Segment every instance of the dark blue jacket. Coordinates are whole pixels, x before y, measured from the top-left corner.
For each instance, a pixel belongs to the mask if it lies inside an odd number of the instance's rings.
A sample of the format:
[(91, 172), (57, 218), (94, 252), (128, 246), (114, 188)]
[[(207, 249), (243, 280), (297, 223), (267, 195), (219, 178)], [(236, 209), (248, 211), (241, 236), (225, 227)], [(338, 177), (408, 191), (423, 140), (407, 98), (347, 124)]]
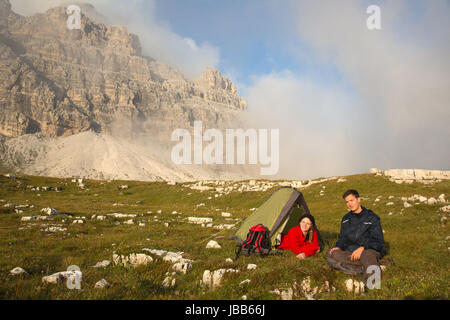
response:
[(383, 254), (384, 238), (380, 221), (380, 218), (372, 211), (362, 207), (362, 211), (358, 214), (351, 212), (351, 211), (344, 216), (341, 221), (341, 228), (339, 238), (335, 246), (345, 251), (352, 251), (352, 252), (362, 246), (366, 249), (373, 249)]

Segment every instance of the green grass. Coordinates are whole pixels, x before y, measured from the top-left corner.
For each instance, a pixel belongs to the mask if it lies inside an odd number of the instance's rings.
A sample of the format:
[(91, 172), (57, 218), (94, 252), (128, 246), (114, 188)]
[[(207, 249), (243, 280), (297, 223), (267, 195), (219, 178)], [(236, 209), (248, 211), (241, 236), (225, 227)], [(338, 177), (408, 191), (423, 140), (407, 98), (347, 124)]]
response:
[[(213, 217), (214, 224), (233, 223), (220, 216), (223, 211), (233, 213), (232, 218), (244, 219), (252, 213), (249, 209), (260, 206), (275, 189), (264, 192), (234, 192), (215, 199), (215, 192), (190, 190), (183, 183), (173, 186), (163, 183), (109, 181), (86, 181), (86, 190), (82, 190), (68, 179), (21, 176), (14, 180), (0, 176), (0, 199), (7, 201), (0, 204), (0, 299), (212, 299), (240, 299), (244, 294), (250, 299), (280, 299), (270, 291), (279, 288), (287, 288), (309, 276), (313, 287), (322, 285), (326, 280), (337, 289), (333, 292), (323, 292), (314, 296), (319, 299), (448, 299), (450, 254), (448, 249), (450, 245), (448, 225), (440, 219), (446, 214), (438, 210), (444, 205), (417, 205), (404, 209), (400, 197), (417, 194), (436, 198), (443, 193), (449, 197), (450, 181), (427, 185), (418, 183), (399, 185), (381, 177), (365, 174), (346, 177), (347, 182), (339, 183), (335, 180), (317, 184), (301, 190), (327, 244), (332, 246), (338, 238), (340, 220), (347, 210), (341, 196), (349, 187), (358, 189), (363, 198), (363, 205), (380, 215), (390, 256), (396, 262), (384, 271), (381, 290), (373, 290), (357, 296), (346, 291), (344, 282), (349, 276), (330, 269), (324, 260), (325, 251), (301, 262), (291, 253), (263, 258), (243, 256), (231, 264), (225, 262), (225, 258), (234, 258), (235, 241), (226, 240), (235, 230), (221, 231), (186, 223), (183, 219), (190, 216)], [(161, 249), (175, 252), (184, 251), (184, 257), (195, 261), (191, 270), (185, 275), (176, 275), (176, 286), (167, 289), (161, 285), (172, 265), (159, 259), (148, 265), (132, 268), (111, 265), (104, 269), (93, 269), (92, 265), (103, 260), (111, 260), (114, 251), (121, 254), (142, 253), (142, 248)], [(43, 276), (66, 270), (69, 265), (79, 265), (84, 277), (81, 290), (70, 290), (64, 285), (44, 285), (41, 280)], [(51, 207), (68, 214), (86, 217), (84, 225), (71, 225), (72, 219), (57, 216), (54, 221), (20, 222), (21, 217), (41, 215), (40, 208)], [(215, 270), (221, 268), (238, 268), (239, 273), (225, 275), (222, 286), (214, 290), (207, 290), (199, 284), (205, 269)], [(135, 225), (114, 224), (125, 219), (90, 220), (91, 215), (114, 213), (138, 214)], [(16, 215), (13, 209), (3, 208), (4, 203), (35, 205)], [(66, 228), (66, 232), (51, 233), (42, 231), (44, 224), (57, 224)], [(62, 187), (64, 191), (31, 191), (26, 185)], [(206, 243), (213, 238), (223, 246), (220, 250), (205, 250)], [(94, 289), (94, 284), (104, 277), (111, 285), (107, 290)], [(8, 272), (19, 265), (30, 273), (24, 276), (13, 276)], [(246, 270), (248, 263), (257, 264), (257, 270)], [(128, 184), (130, 189), (120, 191), (117, 186)], [(238, 284), (245, 279), (251, 279), (250, 283), (243, 286)], [(138, 227), (139, 221), (146, 222), (146, 227)], [(172, 211), (182, 212), (182, 215), (171, 215)], [(324, 196), (318, 195), (324, 185)], [(386, 206), (386, 202), (394, 202), (394, 206)], [(380, 201), (374, 202), (379, 195)]]

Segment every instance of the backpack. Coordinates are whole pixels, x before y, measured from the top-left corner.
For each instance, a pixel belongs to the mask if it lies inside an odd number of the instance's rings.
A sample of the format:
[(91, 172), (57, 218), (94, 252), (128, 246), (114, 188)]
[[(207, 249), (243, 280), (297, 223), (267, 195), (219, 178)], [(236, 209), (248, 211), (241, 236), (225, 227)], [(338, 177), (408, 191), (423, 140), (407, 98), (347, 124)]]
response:
[(236, 250), (236, 256), (235, 260), (237, 260), (240, 254), (243, 254), (247, 256), (254, 254), (261, 256), (264, 256), (269, 254), (271, 250), (271, 242), (268, 228), (261, 224), (259, 224), (250, 228), (247, 235), (247, 239), (242, 243), (237, 245)]

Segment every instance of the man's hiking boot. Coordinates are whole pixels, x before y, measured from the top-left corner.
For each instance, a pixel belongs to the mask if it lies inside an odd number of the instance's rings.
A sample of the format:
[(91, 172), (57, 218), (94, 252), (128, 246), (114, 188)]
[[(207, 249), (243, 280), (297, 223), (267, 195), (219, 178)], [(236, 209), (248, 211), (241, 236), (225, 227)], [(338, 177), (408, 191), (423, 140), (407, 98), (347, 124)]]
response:
[(341, 261), (340, 266), (340, 270), (346, 274), (351, 275), (360, 275), (364, 274), (364, 267), (361, 265), (355, 265), (343, 263)]
[(334, 259), (329, 255), (326, 255), (326, 260), (331, 267), (337, 270), (344, 272), (345, 274), (352, 275), (360, 275), (364, 273), (364, 267), (360, 265), (356, 265), (348, 264), (338, 261)]

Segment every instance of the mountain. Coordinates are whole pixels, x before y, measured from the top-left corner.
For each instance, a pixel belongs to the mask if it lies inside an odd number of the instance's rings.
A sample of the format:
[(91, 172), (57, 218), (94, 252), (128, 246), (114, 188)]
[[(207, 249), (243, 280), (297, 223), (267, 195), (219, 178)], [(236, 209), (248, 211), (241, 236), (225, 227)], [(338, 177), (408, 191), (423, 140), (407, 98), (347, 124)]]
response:
[[(9, 0), (0, 0), (0, 132), (3, 164), (10, 168), (30, 174), (49, 174), (48, 170), (41, 173), (31, 169), (33, 161), (46, 158), (35, 149), (34, 156), (25, 162), (16, 160), (24, 157), (18, 150), (31, 140), (39, 145), (58, 144), (57, 140), (88, 132), (98, 137), (108, 136), (108, 141), (116, 137), (127, 138), (133, 144), (137, 138), (166, 148), (173, 130), (179, 128), (192, 129), (194, 121), (199, 120), (208, 128), (224, 128), (234, 123), (247, 108), (247, 102), (239, 96), (235, 85), (214, 68), (206, 68), (200, 78), (189, 80), (178, 70), (167, 64), (143, 55), (139, 38), (121, 26), (109, 26), (92, 20), (86, 15), (81, 15), (81, 29), (69, 30), (67, 23), (68, 18), (65, 8), (59, 7), (28, 17), (21, 16), (12, 11)], [(70, 144), (64, 143), (60, 150), (60, 155), (71, 152)], [(66, 174), (71, 175), (70, 161), (66, 159), (67, 167)], [(88, 142), (104, 143), (105, 139), (99, 138)], [(148, 179), (166, 176), (149, 174)], [(148, 163), (148, 171), (152, 172), (152, 165)], [(80, 141), (85, 141), (85, 136), (81, 136)], [(137, 166), (146, 166), (145, 161)], [(153, 160), (158, 161), (158, 153)], [(91, 5), (89, 12), (94, 12)], [(34, 138), (26, 137), (33, 134)]]

